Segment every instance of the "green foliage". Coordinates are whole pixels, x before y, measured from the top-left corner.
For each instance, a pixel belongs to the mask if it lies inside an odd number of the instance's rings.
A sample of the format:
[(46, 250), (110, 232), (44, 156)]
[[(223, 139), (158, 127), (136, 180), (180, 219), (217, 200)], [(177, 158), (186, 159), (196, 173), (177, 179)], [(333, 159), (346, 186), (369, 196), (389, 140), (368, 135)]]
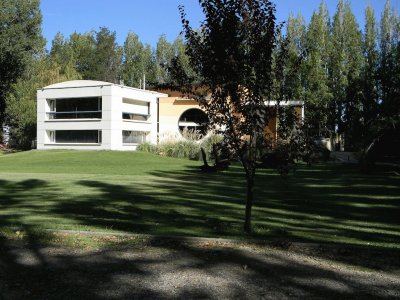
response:
[(205, 149), (208, 159), (211, 155), (213, 145), (221, 143), (223, 137), (219, 135), (210, 135), (201, 139), (199, 133), (187, 130), (183, 132), (183, 137), (176, 137), (164, 138), (159, 144), (155, 145), (148, 143), (144, 143), (139, 145), (137, 149), (138, 150), (151, 153), (154, 153), (158, 155), (179, 158), (184, 158), (192, 160), (202, 160), (201, 152), (201, 148)]
[[(360, 77), (362, 62), (362, 47), (361, 34), (358, 28), (355, 17), (351, 11), (349, 3), (341, 0), (338, 5), (337, 11), (334, 17), (332, 39), (330, 74), (330, 82), (334, 101), (329, 108), (335, 113), (330, 116), (330, 124), (332, 132), (337, 132), (340, 134), (353, 129), (352, 125), (359, 122), (360, 98), (358, 84)], [(346, 142), (352, 142), (350, 137)]]
[(280, 79), (283, 83), (284, 93), (291, 99), (301, 98), (305, 100), (305, 115), (307, 122), (310, 126), (309, 131), (314, 136), (337, 137), (341, 140), (345, 140), (345, 149), (350, 150), (361, 150), (368, 146), (381, 135), (383, 131), (397, 126), (400, 113), (398, 104), (400, 79), (399, 69), (399, 17), (387, 0), (378, 32), (373, 10), (368, 6), (365, 13), (365, 28), (363, 34), (359, 29), (355, 17), (351, 11), (349, 2), (342, 0), (338, 4), (335, 14), (331, 22), (325, 5), (321, 3), (319, 10), (314, 13), (305, 32), (300, 16), (295, 18), (290, 17), (287, 24), (286, 36), (280, 39), (280, 44), (288, 46), (288, 54), (284, 58), (285, 66)]
[(171, 81), (169, 72), (168, 67), (169, 67), (174, 56), (174, 52), (173, 45), (166, 40), (166, 37), (163, 33), (160, 37), (157, 43), (155, 54), (156, 79), (158, 84), (165, 84)]
[[(186, 50), (190, 64), (200, 81), (198, 85), (204, 88), (203, 95), (196, 95), (207, 113), (212, 129), (224, 135), (225, 145), (239, 158), (245, 171), (248, 191), (246, 205), (245, 223), (244, 228), (246, 232), (251, 232), (251, 210), (253, 199), (253, 188), (256, 169), (256, 150), (261, 146), (259, 136), (263, 136), (265, 124), (269, 113), (265, 100), (271, 99), (273, 78), (273, 53), (275, 49), (277, 37), (277, 31), (275, 23), (275, 6), (270, 2), (265, 0), (249, 1), (218, 1), (198, 0), (205, 16), (200, 33), (190, 26), (183, 7), (180, 7), (183, 30), (187, 45)], [(186, 79), (193, 77), (183, 71), (183, 63), (179, 63), (180, 69), (177, 73), (185, 75), (181, 82), (189, 81), (186, 91), (193, 91), (192, 81)], [(204, 101), (204, 95), (211, 95), (210, 101)], [(278, 59), (275, 66), (283, 67)]]
[(302, 66), (303, 72), (305, 111), (305, 117), (310, 126), (313, 136), (329, 136), (331, 133), (327, 123), (328, 122), (329, 108), (333, 97), (329, 85), (328, 76), (329, 52), (331, 40), (330, 35), (330, 26), (329, 15), (325, 5), (321, 3), (318, 12), (314, 12), (306, 33), (306, 54)]
[(83, 79), (98, 80), (116, 83), (119, 81), (122, 56), (122, 50), (116, 43), (116, 32), (111, 32), (108, 28), (102, 27), (97, 31), (82, 34), (74, 32), (67, 40), (59, 32), (53, 40), (50, 55), (62, 68), (62, 72), (68, 77), (72, 77), (74, 72), (80, 74)]
[(156, 66), (154, 63), (153, 52), (149, 44), (144, 45), (139, 41), (139, 37), (134, 33), (130, 32), (127, 37), (124, 44), (123, 49), (122, 77), (124, 84), (134, 87), (139, 88), (143, 88), (143, 79), (150, 83), (155, 83), (157, 74)]
[(380, 49), (379, 66), (378, 72), (379, 76), (381, 97), (382, 104), (380, 114), (388, 119), (392, 119), (393, 116), (400, 116), (400, 87), (400, 24), (400, 19), (399, 15), (395, 13), (394, 9), (390, 5), (390, 0), (386, 1), (384, 12), (382, 16), (380, 27), (380, 34), (379, 45)]
[(78, 54), (74, 50), (73, 45), (69, 41), (65, 40), (64, 36), (60, 33), (57, 33), (55, 37), (52, 42), (52, 45), (50, 53), (50, 59), (60, 66), (60, 74), (68, 78), (78, 79), (82, 79), (82, 75), (79, 73), (77, 60)]
[(36, 137), (36, 123), (37, 119), (36, 102), (36, 89), (55, 83), (79, 78), (79, 74), (75, 72), (71, 72), (71, 74), (64, 74), (62, 67), (48, 57), (41, 57), (34, 61), (31, 65), (29, 73), (12, 85), (12, 89), (6, 99), (6, 105), (5, 118), (6, 124), (10, 126), (10, 144), (14, 147), (24, 149), (30, 149), (34, 144)]
[(139, 36), (131, 32), (129, 32), (124, 44), (123, 49), (122, 77), (124, 84), (134, 87), (140, 88), (141, 84), (140, 83), (143, 77), (144, 71), (143, 56), (143, 52), (144, 48), (141, 42), (139, 42)]
[(287, 99), (296, 100), (304, 99), (303, 76), (303, 71), (301, 67), (302, 60), (305, 52), (306, 40), (306, 28), (304, 19), (300, 14), (296, 17), (290, 16), (287, 23), (286, 33), (287, 45), (287, 59), (284, 67), (286, 75), (285, 87), (285, 92)]
[(116, 32), (111, 32), (107, 27), (101, 27), (99, 31), (95, 34), (95, 44), (94, 59), (92, 62), (93, 69), (89, 76), (91, 76), (87, 79), (92, 79), (115, 83), (119, 83), (120, 71), (122, 55), (122, 51), (120, 47), (116, 44)]
[(12, 90), (9, 94), (6, 100), (7, 105), (5, 114), (6, 116), (6, 121), (10, 126), (10, 146), (25, 149), (30, 149), (33, 145), (36, 135), (36, 102), (35, 85), (31, 82), (22, 80), (13, 85)]
[(157, 153), (157, 146), (148, 142), (144, 142), (146, 143), (142, 143), (137, 146), (137, 150), (140, 151), (150, 153)]
[(182, 158), (187, 158), (193, 160), (200, 160), (200, 146), (196, 142), (192, 141), (185, 140), (181, 140), (165, 142), (161, 143), (158, 148), (158, 154), (171, 157)]
[(41, 26), (42, 18), (39, 6), (39, 0), (2, 0), (0, 3), (0, 92), (0, 125), (2, 124), (5, 107), (5, 99), (12, 86), (26, 71), (32, 60), (33, 56), (43, 51), (44, 44), (44, 40), (41, 34)]

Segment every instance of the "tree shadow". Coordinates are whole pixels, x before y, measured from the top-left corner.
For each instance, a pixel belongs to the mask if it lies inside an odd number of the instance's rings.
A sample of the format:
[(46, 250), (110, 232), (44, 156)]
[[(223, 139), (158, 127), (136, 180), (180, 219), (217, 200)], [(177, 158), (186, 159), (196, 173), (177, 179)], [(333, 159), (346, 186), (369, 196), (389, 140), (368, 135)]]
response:
[[(190, 168), (177, 172), (152, 171), (151, 181), (147, 182), (112, 183), (100, 180), (76, 179), (73, 184), (84, 189), (85, 193), (79, 196), (67, 194), (60, 197), (60, 190), (51, 182), (38, 179), (15, 181), (1, 180), (0, 185), (0, 209), (10, 209), (13, 213), (3, 214), (0, 220), (0, 226), (26, 226), (31, 231), (37, 227), (44, 228), (39, 221), (35, 222), (26, 217), (36, 213), (43, 213), (42, 219), (53, 217), (69, 220), (73, 226), (99, 230), (114, 230), (126, 232), (162, 235), (228, 237), (282, 242), (282, 244), (294, 242), (330, 243), (339, 249), (344, 246), (372, 243), (378, 246), (385, 243), (399, 244), (399, 215), (398, 179), (377, 174), (367, 175), (358, 174), (354, 169), (340, 168), (333, 166), (300, 167), (293, 176), (283, 179), (276, 174), (269, 172), (263, 172), (258, 176), (256, 200), (254, 210), (254, 224), (256, 228), (263, 228), (250, 236), (245, 236), (242, 231), (242, 222), (244, 211), (244, 178), (240, 167), (234, 166), (227, 172), (208, 174), (200, 173), (198, 169)], [(398, 250), (386, 251), (376, 250), (366, 247), (342, 252), (327, 248), (310, 251), (323, 258), (379, 270), (387, 266), (386, 259), (395, 267), (399, 267), (400, 262), (390, 258), (399, 254)], [(379, 206), (386, 201), (390, 201), (390, 207)], [(368, 196), (378, 195), (377, 200)], [(383, 257), (377, 253), (386, 253)], [(363, 254), (357, 256), (357, 251)], [(379, 259), (373, 259), (378, 255)]]
[(290, 298), (335, 299), (342, 298), (383, 299), (400, 296), (400, 279), (387, 274), (377, 273), (354, 272), (331, 266), (330, 262), (315, 261), (306, 255), (291, 253), (282, 249), (264, 248), (250, 250), (246, 247), (232, 247), (212, 245), (181, 240), (154, 238), (135, 245), (89, 250), (61, 248), (47, 245), (42, 242), (43, 236), (37, 236), (28, 226), (25, 230), (28, 237), (27, 242), (13, 241), (0, 237), (0, 296), (5, 299), (192, 299), (196, 298), (219, 299), (275, 299)]

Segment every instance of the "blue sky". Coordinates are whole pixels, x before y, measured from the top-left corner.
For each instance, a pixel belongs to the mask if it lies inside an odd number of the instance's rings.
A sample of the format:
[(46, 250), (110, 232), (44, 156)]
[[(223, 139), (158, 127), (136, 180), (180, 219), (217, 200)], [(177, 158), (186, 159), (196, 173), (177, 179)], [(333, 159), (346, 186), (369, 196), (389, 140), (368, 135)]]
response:
[[(66, 37), (75, 32), (83, 33), (92, 30), (97, 30), (103, 26), (107, 27), (112, 31), (116, 31), (118, 44), (122, 45), (129, 31), (137, 33), (142, 42), (155, 46), (160, 35), (164, 33), (169, 41), (173, 41), (181, 30), (180, 16), (177, 7), (181, 4), (185, 6), (188, 17), (192, 22), (192, 26), (196, 27), (203, 18), (202, 13), (197, 0), (75, 0), (41, 0), (41, 8), (43, 16), (43, 34), (47, 40), (47, 48), (50, 48), (51, 42), (57, 32), (63, 33)], [(296, 14), (301, 13), (308, 22), (314, 10), (318, 8), (320, 0), (275, 0), (277, 8), (277, 21), (285, 21), (290, 13)], [(364, 25), (364, 11), (369, 3), (375, 11), (376, 19), (380, 18), (386, 0), (351, 0), (352, 11), (356, 16), (361, 29)], [(335, 13), (338, 0), (325, 0), (331, 16)], [(391, 0), (391, 4), (399, 11), (400, 5), (400, 0)]]

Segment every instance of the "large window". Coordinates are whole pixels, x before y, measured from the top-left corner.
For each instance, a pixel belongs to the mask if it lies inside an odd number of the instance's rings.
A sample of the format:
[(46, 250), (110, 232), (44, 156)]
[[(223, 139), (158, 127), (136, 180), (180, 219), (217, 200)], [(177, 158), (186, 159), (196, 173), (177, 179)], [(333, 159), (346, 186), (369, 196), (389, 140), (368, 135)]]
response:
[(54, 131), (49, 131), (49, 138), (50, 142), (56, 143), (83, 144), (101, 143), (102, 139), (102, 132), (99, 130), (58, 130)]
[(209, 120), (205, 112), (200, 109), (194, 108), (185, 111), (181, 116), (178, 125), (180, 130), (182, 134), (185, 130), (195, 132), (199, 134), (199, 138), (207, 134), (207, 127)]
[(50, 112), (48, 112), (48, 119), (101, 119), (102, 115), (102, 101), (101, 97), (88, 97), (84, 98), (74, 98), (52, 99), (48, 100), (49, 104)]
[(123, 144), (137, 144), (144, 143), (146, 142), (146, 138), (148, 134), (148, 132), (140, 131), (124, 131), (126, 130), (122, 131), (122, 138)]
[(149, 119), (150, 115), (146, 114), (128, 113), (122, 113), (123, 118), (124, 120), (141, 121), (147, 121)]
[(150, 117), (150, 103), (148, 102), (137, 100), (124, 98), (123, 100), (122, 111), (123, 109), (122, 118), (123, 120), (140, 121), (148, 121)]

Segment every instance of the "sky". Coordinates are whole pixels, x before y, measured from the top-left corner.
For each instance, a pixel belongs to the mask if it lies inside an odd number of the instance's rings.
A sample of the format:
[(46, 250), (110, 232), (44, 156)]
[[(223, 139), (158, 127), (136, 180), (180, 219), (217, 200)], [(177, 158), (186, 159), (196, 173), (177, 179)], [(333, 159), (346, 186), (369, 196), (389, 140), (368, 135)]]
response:
[[(129, 31), (138, 34), (140, 41), (149, 44), (154, 47), (161, 34), (165, 34), (168, 41), (172, 42), (182, 30), (178, 8), (179, 4), (185, 6), (187, 17), (191, 21), (192, 27), (196, 28), (204, 18), (197, 0), (41, 0), (41, 9), (43, 17), (42, 31), (47, 41), (47, 49), (50, 49), (52, 40), (58, 31), (66, 37), (75, 32), (84, 33), (104, 27), (116, 32), (118, 44), (122, 46)], [(302, 14), (308, 23), (314, 10), (318, 9), (321, 0), (275, 0), (277, 11), (277, 18), (279, 22), (287, 20), (290, 14)], [(376, 20), (380, 19), (386, 0), (349, 0), (352, 10), (356, 17), (361, 29), (363, 29), (365, 8), (370, 4), (375, 12)], [(338, 0), (325, 0), (331, 17), (335, 13)], [(399, 13), (400, 5), (400, 0), (391, 0), (391, 4)]]

